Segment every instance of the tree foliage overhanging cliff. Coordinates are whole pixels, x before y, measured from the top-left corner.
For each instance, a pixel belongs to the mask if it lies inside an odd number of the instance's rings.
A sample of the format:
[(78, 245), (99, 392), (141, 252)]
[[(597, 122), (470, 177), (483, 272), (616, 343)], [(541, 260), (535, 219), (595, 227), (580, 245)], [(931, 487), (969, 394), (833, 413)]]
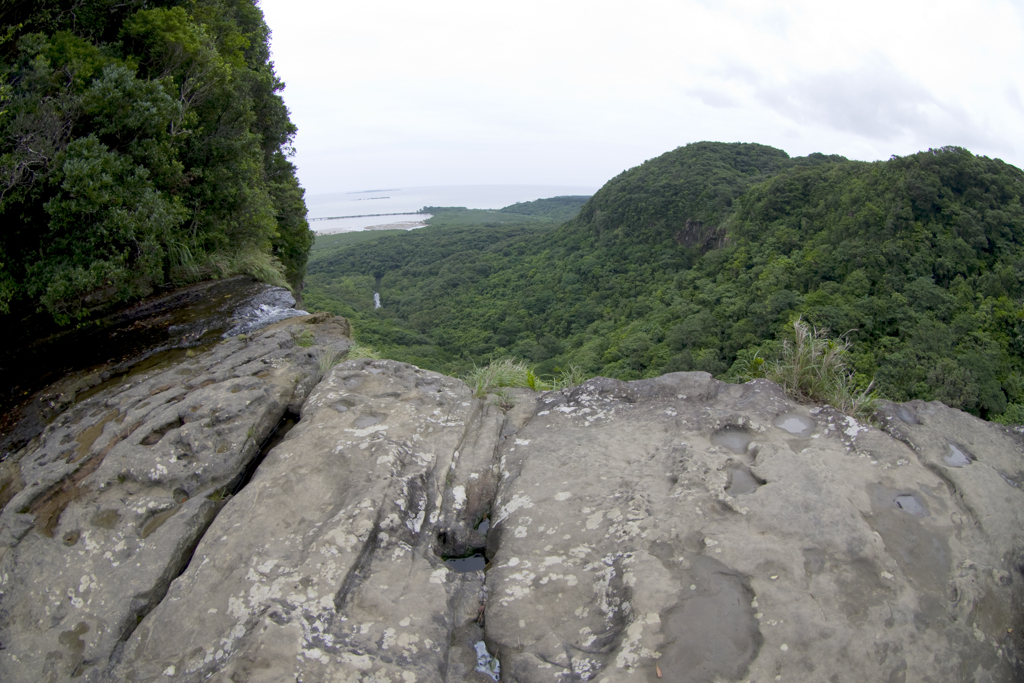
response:
[[(939, 400), (982, 416), (1024, 420), (1024, 172), (1010, 165), (953, 146), (871, 164), (818, 154), (797, 158), (763, 145), (696, 143), (670, 152), (613, 178), (584, 206), (577, 218), (556, 229), (524, 225), (450, 234), (443, 227), (319, 254), (310, 265), (308, 302), (352, 315), (357, 332), (397, 357), (450, 372), (507, 355), (525, 357), (543, 374), (572, 363), (591, 373), (631, 380), (679, 370), (704, 370), (726, 378), (735, 377), (755, 353), (773, 357), (797, 316), (852, 341), (851, 358), (861, 389), (873, 381), (887, 398)], [(373, 277), (379, 276), (383, 309), (372, 310)]]
[(60, 324), (84, 317), (94, 306), (143, 296), (158, 286), (242, 272), (279, 284), (299, 285), (312, 241), (302, 192), (288, 157), (295, 131), (279, 93), (283, 87), (269, 60), (269, 31), (254, 0), (60, 0), (46, 3), (16, 2), (0, 11), (0, 91), (0, 311), (47, 310)]

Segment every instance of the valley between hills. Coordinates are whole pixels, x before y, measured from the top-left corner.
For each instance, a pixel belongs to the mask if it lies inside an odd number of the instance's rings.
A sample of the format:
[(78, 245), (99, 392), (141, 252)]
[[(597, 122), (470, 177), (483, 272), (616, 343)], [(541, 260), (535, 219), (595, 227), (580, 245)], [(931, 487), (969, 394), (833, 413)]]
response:
[[(757, 377), (760, 366), (780, 356), (797, 318), (849, 345), (846, 358), (853, 387), (893, 400), (937, 400), (987, 419), (1018, 425), (1024, 420), (1024, 175), (1013, 166), (950, 146), (870, 164), (821, 154), (793, 158), (767, 145), (702, 142), (672, 150), (613, 178), (591, 198), (551, 198), (490, 211), (432, 207), (428, 227), (413, 232), (319, 238), (310, 255), (304, 294), (307, 307), (349, 317), (358, 339), (386, 356), (457, 376), (504, 357), (522, 358), (538, 377), (553, 377), (571, 367), (583, 374), (628, 380), (653, 377), (669, 372), (699, 370), (733, 382)], [(374, 309), (374, 293), (379, 292), (382, 308)]]

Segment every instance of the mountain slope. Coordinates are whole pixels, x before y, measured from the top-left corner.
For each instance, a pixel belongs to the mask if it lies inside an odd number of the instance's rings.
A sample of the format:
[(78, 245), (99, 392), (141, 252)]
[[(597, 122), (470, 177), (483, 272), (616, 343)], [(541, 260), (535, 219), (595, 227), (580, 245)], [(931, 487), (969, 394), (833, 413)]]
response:
[[(583, 208), (577, 218), (554, 230), (500, 236), (492, 231), (489, 244), (463, 244), (425, 228), (406, 248), (400, 240), (344, 249), (310, 264), (310, 289), (326, 303), (328, 290), (347, 291), (346, 312), (354, 317), (357, 334), (382, 322), (417, 336), (419, 349), (437, 350), (419, 359), (451, 373), (505, 354), (526, 357), (544, 374), (574, 362), (588, 373), (631, 379), (677, 370), (702, 370), (733, 378), (755, 352), (772, 357), (797, 315), (850, 339), (859, 385), (871, 383), (892, 399), (937, 399), (987, 417), (1014, 413), (1024, 401), (1024, 310), (1019, 301), (1024, 280), (1024, 175), (1018, 168), (953, 147), (881, 162), (856, 162), (821, 154), (797, 159), (763, 145), (699, 143), (676, 149), (610, 180)], [(368, 307), (357, 278), (377, 275), (384, 308), (375, 312)], [(403, 344), (383, 333), (372, 340), (401, 358)], [(432, 270), (413, 265), (428, 259), (444, 266)], [(389, 263), (371, 274), (364, 263)]]

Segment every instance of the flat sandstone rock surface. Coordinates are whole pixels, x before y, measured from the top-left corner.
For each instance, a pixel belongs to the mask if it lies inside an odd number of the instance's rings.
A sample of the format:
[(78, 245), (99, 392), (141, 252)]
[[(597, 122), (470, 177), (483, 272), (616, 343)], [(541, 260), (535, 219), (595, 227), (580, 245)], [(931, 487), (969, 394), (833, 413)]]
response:
[[(72, 481), (83, 491), (50, 523), (29, 492), (46, 456), (21, 461), (27, 486), (0, 516), (6, 552), (0, 559), (0, 676), (4, 681), (91, 680), (413, 682), (719, 681), (962, 681), (1022, 681), (1024, 610), (1024, 442), (1019, 434), (936, 403), (884, 404), (874, 427), (822, 406), (797, 405), (767, 381), (731, 386), (696, 372), (626, 383), (598, 378), (570, 390), (476, 398), (463, 382), (394, 361), (352, 360), (337, 365), (322, 379), (274, 327), (259, 337), (279, 340), (279, 349), (240, 363), (202, 361), (211, 380), (158, 391), (157, 379), (105, 399), (89, 419), (104, 459), (90, 474), (51, 473), (46, 481)], [(199, 469), (181, 445), (235, 459), (246, 432), (219, 427), (210, 405), (224, 415), (282, 414), (290, 404), (302, 417), (237, 495), (208, 497), (237, 468), (213, 458)], [(66, 459), (84, 438), (64, 439), (54, 427), (38, 450)], [(219, 345), (209, 354), (243, 353), (238, 340)], [(195, 552), (174, 567), (175, 547), (192, 544)], [(148, 520), (169, 512), (168, 517), (142, 538)], [(187, 489), (189, 499), (175, 503), (175, 488)], [(451, 559), (483, 554), (478, 564)]]

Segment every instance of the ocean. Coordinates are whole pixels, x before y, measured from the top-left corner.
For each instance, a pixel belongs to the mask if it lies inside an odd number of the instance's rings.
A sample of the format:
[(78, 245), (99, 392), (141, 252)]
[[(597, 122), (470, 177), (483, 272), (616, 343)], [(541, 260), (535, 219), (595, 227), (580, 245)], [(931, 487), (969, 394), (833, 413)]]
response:
[(591, 195), (599, 188), (590, 186), (534, 185), (467, 185), (461, 186), (387, 187), (376, 189), (306, 196), (310, 226), (315, 232), (324, 234), (387, 227), (410, 229), (421, 226), (429, 215), (414, 213), (426, 206), (458, 206), (474, 209), (499, 209), (514, 203), (565, 195)]

